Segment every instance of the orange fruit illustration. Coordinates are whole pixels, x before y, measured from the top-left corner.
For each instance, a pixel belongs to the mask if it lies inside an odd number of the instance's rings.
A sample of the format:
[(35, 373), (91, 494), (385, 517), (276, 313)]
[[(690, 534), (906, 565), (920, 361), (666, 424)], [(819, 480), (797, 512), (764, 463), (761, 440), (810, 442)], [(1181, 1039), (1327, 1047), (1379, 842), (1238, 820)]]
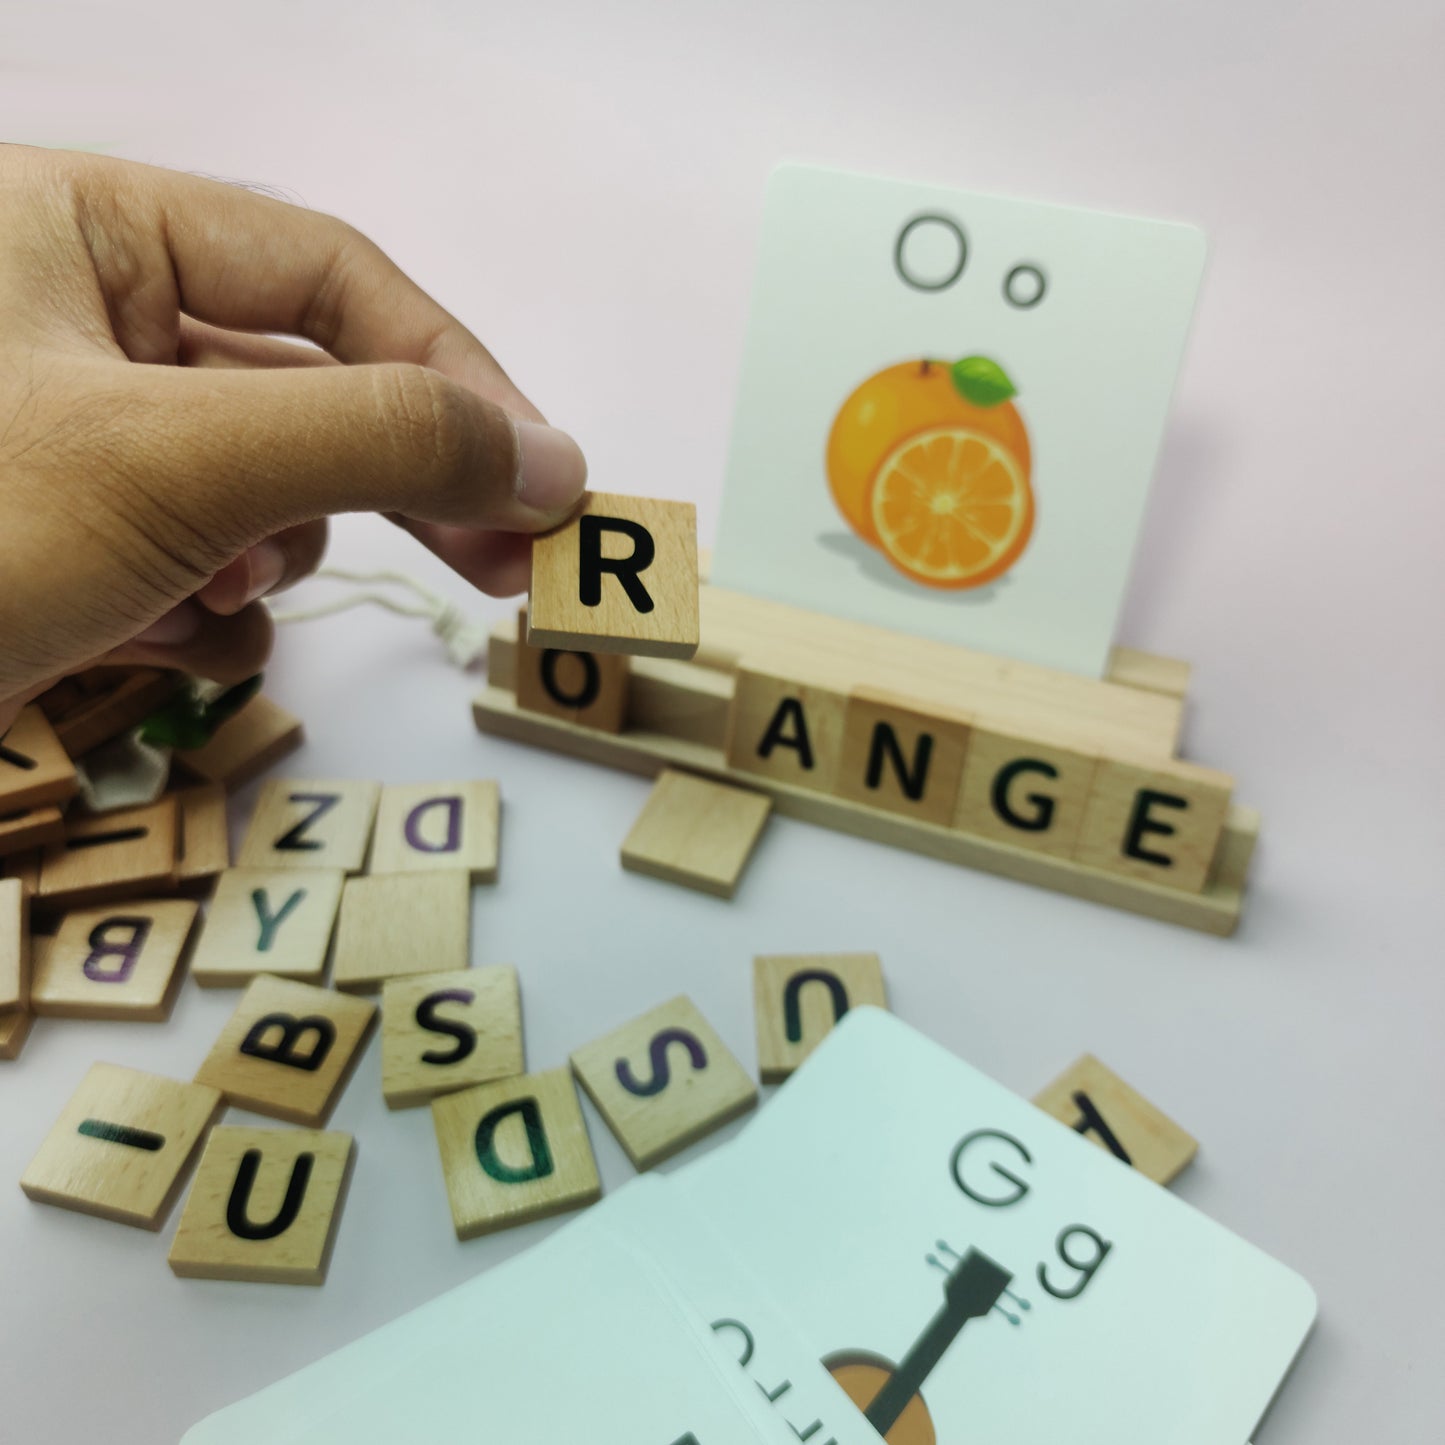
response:
[(842, 404), (828, 439), (826, 462), (830, 491), (841, 514), (858, 537), (879, 548), (898, 570), (920, 584), (941, 589), (973, 588), (997, 577), (1013, 565), (1028, 544), (1035, 518), (1028, 436), (1009, 379), (997, 364), (979, 356), (951, 364), (930, 360), (906, 362), (885, 369), (868, 378)]

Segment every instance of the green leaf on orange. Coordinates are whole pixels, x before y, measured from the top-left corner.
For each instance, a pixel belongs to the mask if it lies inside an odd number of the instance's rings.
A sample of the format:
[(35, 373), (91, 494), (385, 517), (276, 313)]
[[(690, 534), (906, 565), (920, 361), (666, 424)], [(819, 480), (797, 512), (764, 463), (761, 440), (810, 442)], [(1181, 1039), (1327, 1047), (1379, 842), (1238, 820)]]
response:
[(989, 407), (1001, 404), (1017, 394), (1017, 388), (1000, 365), (987, 357), (971, 356), (956, 361), (950, 368), (950, 374), (954, 387), (966, 400), (979, 407)]

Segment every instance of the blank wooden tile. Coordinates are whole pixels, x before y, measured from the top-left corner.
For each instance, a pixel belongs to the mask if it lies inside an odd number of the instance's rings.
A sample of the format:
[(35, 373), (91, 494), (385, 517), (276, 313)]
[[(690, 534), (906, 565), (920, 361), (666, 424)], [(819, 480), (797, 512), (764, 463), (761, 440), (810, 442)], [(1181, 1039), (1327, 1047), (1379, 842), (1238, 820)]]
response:
[(1078, 862), (1190, 892), (1199, 892), (1206, 883), (1229, 808), (1234, 780), (1221, 772), (1177, 761), (1155, 765), (1106, 759), (1098, 764), (1074, 857)]
[(756, 1085), (687, 996), (677, 996), (571, 1054), (572, 1070), (637, 1169), (647, 1170), (755, 1106), (758, 1095)]
[(619, 734), (626, 724), (630, 681), (630, 661), (625, 655), (528, 646), (525, 641), (527, 612), (524, 608), (519, 614), (518, 641), (515, 653), (515, 693), (519, 709), (557, 718), (588, 728)]
[(762, 775), (815, 791), (835, 792), (841, 760), (847, 695), (826, 685), (801, 681), (778, 672), (745, 663), (737, 668), (734, 700), (729, 710), (725, 749), (727, 765), (741, 771)]
[(1159, 1184), (1168, 1184), (1193, 1159), (1199, 1147), (1194, 1139), (1093, 1056), (1085, 1054), (1034, 1098), (1034, 1104)]
[(337, 923), (332, 978), (334, 986), (347, 991), (375, 992), (385, 979), (411, 974), (456, 971), (467, 967), (470, 957), (471, 889), (468, 874), (460, 871), (369, 876), (346, 880)]
[(1071, 857), (1076, 844), (1098, 759), (1060, 741), (1017, 737), (981, 724), (975, 728), (965, 766), (954, 826), (961, 831), (1060, 857)]
[(843, 798), (946, 827), (952, 819), (971, 735), (971, 721), (965, 714), (922, 710), (896, 695), (858, 688), (847, 699), (836, 792)]
[(156, 1231), (164, 1223), (199, 1144), (223, 1108), (219, 1091), (198, 1083), (186, 1083), (101, 1062), (92, 1066), (20, 1180), (22, 1189), (31, 1199)]
[(191, 976), (203, 987), (246, 985), (262, 973), (312, 983), (322, 982), (345, 877), (340, 869), (284, 870), (236, 868), (220, 874), (190, 968)]
[(366, 780), (316, 781), (286, 778), (271, 780), (263, 787), (239, 852), (238, 863), (243, 867), (304, 869), (337, 867), (348, 873), (360, 873), (366, 862), (381, 785)]
[(63, 815), (59, 807), (46, 805), (13, 812), (0, 813), (0, 857), (58, 841), (64, 836)]
[(65, 839), (42, 850), (38, 899), (48, 908), (83, 906), (174, 889), (176, 880), (177, 809), (174, 797), (165, 797), (152, 804), (95, 815), (72, 816), (67, 822)]
[(533, 541), (527, 642), (532, 646), (690, 659), (699, 645), (699, 598), (696, 509), (692, 504), (592, 492), (569, 523)]
[(49, 804), (63, 803), (75, 794), (78, 784), (74, 766), (57, 739), (52, 725), (38, 706), (32, 704), (23, 708), (9, 730), (0, 736), (0, 815)]
[(601, 1193), (594, 1155), (572, 1079), (566, 1068), (489, 1083), (433, 1099), (431, 1109), (456, 1235), (463, 1240), (593, 1203)]
[(386, 785), (381, 790), (369, 868), (371, 874), (384, 874), (465, 869), (474, 883), (491, 883), (497, 878), (500, 831), (500, 795), (497, 782), (488, 779), (453, 782)]
[(382, 997), (382, 1079), (384, 1096), (390, 1109), (411, 1108), (442, 1094), (525, 1073), (525, 1063), (519, 985), (515, 967), (489, 966), (386, 980)]
[(175, 756), (185, 769), (201, 780), (221, 784), (229, 794), (301, 746), (304, 740), (303, 725), (297, 717), (263, 695), (257, 695), (220, 726), (210, 740), (200, 748), (178, 751)]
[(26, 1011), (16, 1010), (0, 1015), (0, 1061), (12, 1061), (19, 1057), (28, 1038), (33, 1024), (33, 1015)]
[(24, 1009), (28, 1001), (31, 971), (28, 897), (19, 879), (0, 879), (0, 1016)]
[(789, 955), (760, 956), (754, 959), (754, 994), (760, 1076), (765, 1083), (779, 1083), (797, 1069), (850, 1008), (863, 1005), (887, 1008), (886, 992), (879, 956), (872, 953)]
[(170, 700), (184, 683), (182, 673), (151, 668), (139, 667), (117, 671), (112, 679), (54, 721), (58, 741), (71, 758), (81, 759), (97, 747), (136, 727)]
[(183, 974), (182, 963), (198, 911), (196, 901), (176, 898), (135, 900), (70, 911), (62, 917), (54, 940), (32, 977), (31, 1009), (38, 1016), (160, 1022), (170, 1017)]
[(377, 1008), (371, 1002), (288, 980), (263, 975), (252, 981), (195, 1078), (222, 1091), (228, 1102), (268, 1116), (311, 1127), (325, 1125), (373, 1026)]
[(305, 1285), (324, 1283), (355, 1153), (353, 1136), (340, 1132), (219, 1126), (210, 1133), (168, 1257), (172, 1272), (181, 1277)]
[(620, 848), (623, 868), (731, 899), (771, 811), (772, 801), (764, 795), (667, 769), (660, 774), (645, 805)]
[(202, 784), (178, 790), (175, 794), (178, 811), (177, 877), (179, 886), (186, 889), (207, 888), (230, 864), (230, 843), (225, 789), (220, 784)]

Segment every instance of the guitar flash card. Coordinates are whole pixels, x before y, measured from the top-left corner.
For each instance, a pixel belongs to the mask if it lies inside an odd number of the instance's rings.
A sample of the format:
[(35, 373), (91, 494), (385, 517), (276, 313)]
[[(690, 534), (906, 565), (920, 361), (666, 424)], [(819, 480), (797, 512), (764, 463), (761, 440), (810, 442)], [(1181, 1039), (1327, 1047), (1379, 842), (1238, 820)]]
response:
[(1053, 667), (1103, 675), (1204, 262), (1204, 235), (1193, 227), (789, 164), (770, 178), (712, 577), (716, 585)]
[(1314, 1323), (1316, 1300), (1303, 1279), (879, 1009), (856, 1008), (734, 1143), (671, 1177), (699, 1214), (709, 1219), (772, 1294), (806, 1343), (881, 1435), (896, 1440), (1007, 1440), (1029, 1445), (1214, 1445), (1248, 1439)]

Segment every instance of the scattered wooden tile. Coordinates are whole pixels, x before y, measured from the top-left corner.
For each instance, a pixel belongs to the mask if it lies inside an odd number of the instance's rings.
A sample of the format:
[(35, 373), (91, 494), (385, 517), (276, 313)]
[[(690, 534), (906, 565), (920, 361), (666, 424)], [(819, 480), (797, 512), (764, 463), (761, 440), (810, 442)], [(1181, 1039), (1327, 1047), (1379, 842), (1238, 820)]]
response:
[(644, 807), (621, 846), (621, 860), (623, 868), (725, 898), (731, 898), (760, 837), (773, 803), (765, 795), (666, 769), (659, 776)]
[(39, 707), (32, 704), (23, 708), (9, 730), (0, 736), (0, 814), (10, 814), (26, 809), (65, 802), (77, 792), (78, 782), (73, 762), (62, 747), (51, 724)]
[(1204, 887), (1223, 831), (1233, 789), (1233, 778), (1214, 770), (1178, 761), (1150, 764), (1103, 759), (1097, 767), (1074, 857), (1077, 862), (1189, 892), (1198, 892)]
[(863, 1005), (887, 1008), (886, 992), (879, 956), (873, 953), (763, 956), (754, 959), (754, 995), (760, 1075), (764, 1083), (779, 1083), (796, 1070), (850, 1008)]
[(699, 597), (696, 508), (691, 504), (592, 492), (569, 522), (533, 542), (527, 642), (532, 646), (679, 658), (691, 658), (699, 645)]
[(41, 870), (42, 850), (37, 849), (24, 852), (19, 852), (0, 858), (0, 877), (12, 878), (20, 882), (24, 895), (32, 900), (38, 892)]
[(738, 666), (733, 704), (729, 711), (725, 753), (728, 766), (815, 791), (835, 793), (841, 761), (847, 694), (822, 683), (799, 680), (784, 673), (744, 662)]
[(958, 830), (1059, 857), (1071, 857), (1078, 839), (1098, 759), (1062, 741), (1012, 736), (986, 724), (975, 726), (953, 823)]
[(101, 687), (76, 706), (65, 711), (54, 723), (57, 739), (71, 758), (81, 758), (102, 744), (132, 730), (169, 701), (184, 683), (184, 675), (178, 672), (139, 667), (121, 672), (106, 686)]
[(186, 890), (208, 888), (218, 875), (230, 866), (230, 842), (225, 790), (220, 784), (203, 784), (177, 790), (175, 794), (178, 810), (177, 878), (179, 886)]
[(1093, 1056), (1086, 1053), (1033, 1099), (1035, 1105), (1160, 1185), (1170, 1183), (1196, 1155), (1198, 1142)]
[(308, 985), (263, 975), (252, 981), (196, 1076), (196, 1081), (220, 1089), (230, 1104), (312, 1128), (325, 1125), (373, 1026), (377, 1007), (370, 1002)]
[(36, 965), (32, 974), (31, 1011), (38, 1016), (160, 1022), (170, 1017), (183, 975), (182, 962), (198, 912), (197, 902), (184, 899), (147, 899), (66, 912), (43, 962)]
[(0, 1014), (0, 1061), (11, 1061), (18, 1058), (29, 1036), (33, 1023), (33, 1015), (27, 1011), (16, 1011)]
[(857, 688), (847, 698), (837, 789), (839, 797), (946, 827), (952, 820), (971, 736), (972, 720), (964, 714), (921, 709), (894, 694)]
[(0, 814), (0, 857), (22, 851), (37, 848), (64, 837), (64, 815), (58, 807), (47, 805), (13, 812)]
[(473, 780), (456, 782), (385, 785), (381, 791), (369, 867), (372, 875), (442, 870), (466, 869), (474, 883), (494, 883), (498, 868), (500, 829), (500, 794), (497, 782), (490, 780)]
[(403, 1109), (426, 1103), (438, 1095), (524, 1073), (525, 1065), (519, 985), (515, 967), (492, 966), (390, 979), (382, 986), (382, 1081), (388, 1108)]
[(25, 1009), (29, 997), (31, 970), (28, 897), (20, 880), (12, 878), (0, 879), (0, 1016)]
[(221, 784), (229, 793), (234, 791), (301, 746), (304, 740), (304, 731), (300, 719), (263, 695), (257, 695), (220, 726), (210, 740), (200, 748), (178, 751), (175, 757), (190, 773), (203, 781)]
[(412, 974), (465, 970), (470, 960), (471, 887), (467, 872), (457, 871), (370, 876), (348, 879), (343, 890), (336, 931), (332, 981), (336, 988), (354, 992), (375, 992), (385, 979)]
[(186, 1083), (99, 1062), (92, 1066), (20, 1180), (23, 1191), (34, 1200), (153, 1230), (161, 1228), (200, 1143), (223, 1107), (219, 1091), (201, 1084)]
[(168, 1257), (171, 1270), (180, 1277), (306, 1285), (324, 1284), (355, 1153), (354, 1137), (340, 1132), (219, 1126), (210, 1133)]
[(262, 973), (314, 984), (324, 979), (330, 944), (346, 876), (340, 869), (282, 870), (236, 868), (220, 873), (190, 967), (191, 976), (203, 987), (245, 986)]
[(365, 867), (381, 785), (365, 780), (313, 781), (286, 778), (265, 783), (238, 855), (240, 866), (259, 868), (340, 868), (347, 873), (359, 873)]
[(527, 610), (519, 612), (518, 639), (515, 655), (515, 692), (518, 708), (602, 731), (620, 734), (626, 724), (632, 665), (627, 655), (529, 646), (525, 643)]
[(433, 1099), (431, 1109), (456, 1235), (463, 1240), (593, 1203), (601, 1195), (600, 1182), (590, 1140), (572, 1079), (565, 1068), (486, 1084)]
[(688, 997), (680, 995), (572, 1053), (570, 1062), (575, 1075), (638, 1170), (647, 1170), (755, 1106), (758, 1095), (756, 1085)]
[(164, 797), (154, 804), (68, 819), (64, 839), (43, 849), (37, 898), (47, 909), (75, 907), (173, 890), (176, 882), (177, 807), (174, 797)]

